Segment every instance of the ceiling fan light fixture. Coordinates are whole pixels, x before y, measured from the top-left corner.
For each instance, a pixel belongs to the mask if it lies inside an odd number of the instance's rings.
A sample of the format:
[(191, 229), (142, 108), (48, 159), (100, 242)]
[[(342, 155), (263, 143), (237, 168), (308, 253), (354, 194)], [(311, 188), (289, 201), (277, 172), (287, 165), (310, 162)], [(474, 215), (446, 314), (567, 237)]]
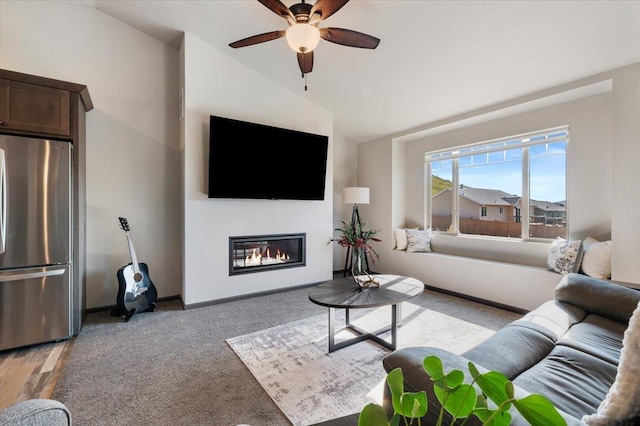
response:
[(316, 26), (305, 23), (298, 23), (290, 26), (286, 31), (286, 40), (290, 47), (295, 51), (299, 53), (308, 53), (314, 50), (318, 46), (320, 39), (320, 32)]

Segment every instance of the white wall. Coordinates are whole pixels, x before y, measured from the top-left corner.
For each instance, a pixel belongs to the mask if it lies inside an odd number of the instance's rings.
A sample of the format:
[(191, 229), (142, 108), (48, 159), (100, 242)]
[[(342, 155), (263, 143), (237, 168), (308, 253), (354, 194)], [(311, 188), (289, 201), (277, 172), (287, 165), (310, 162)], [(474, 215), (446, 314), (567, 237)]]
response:
[[(329, 136), (329, 158), (333, 158), (333, 114), (310, 103), (300, 96), (281, 87), (189, 34), (185, 34), (182, 46), (185, 100), (183, 163), (182, 175), (184, 182), (184, 233), (183, 298), (187, 306), (254, 293), (325, 281), (332, 277), (332, 247), (326, 244), (332, 236), (333, 212), (333, 167), (330, 161), (327, 167), (327, 183), (324, 201), (256, 200), (230, 200), (208, 199), (206, 190), (209, 129), (209, 116), (215, 115)], [(228, 276), (228, 236), (292, 233), (306, 233), (306, 267), (273, 270), (257, 273)]]
[(177, 295), (180, 291), (179, 184), (178, 127), (177, 123), (178, 51), (163, 44), (90, 7), (75, 4), (41, 1), (3, 1), (0, 5), (0, 68), (87, 85), (95, 108), (87, 114), (86, 205), (87, 265), (86, 295), (88, 308), (116, 305), (118, 285), (115, 272), (130, 261), (125, 233), (119, 229), (118, 215), (126, 217), (131, 225), (131, 234), (139, 261), (148, 264), (150, 277), (161, 297)]
[[(333, 194), (333, 223), (332, 230), (342, 227), (342, 222), (350, 223), (352, 214), (353, 205), (344, 205), (342, 199), (342, 188), (358, 186), (357, 181), (357, 145), (354, 141), (334, 132), (334, 148), (333, 161), (334, 165)], [(345, 266), (346, 254), (346, 248), (340, 247), (337, 243), (333, 242), (333, 271), (343, 271)], [(333, 237), (338, 237), (340, 233), (333, 231)]]
[[(571, 101), (492, 119), (478, 120), (467, 125), (448, 126), (474, 117), (473, 113), (440, 122), (432, 128), (442, 127), (442, 131), (426, 132), (428, 136), (413, 138), (398, 134), (358, 145), (358, 182), (378, 194), (378, 202), (370, 204), (367, 216), (372, 226), (382, 228), (381, 261), (378, 269), (386, 273), (410, 274), (430, 285), (530, 310), (539, 302), (552, 296), (553, 288), (561, 276), (545, 271), (548, 244), (490, 240), (485, 238), (436, 235), (432, 241), (433, 248), (440, 252), (498, 261), (508, 261), (540, 268), (519, 268), (471, 259), (393, 252), (393, 226), (424, 226), (424, 177), (423, 152), (451, 147), (568, 124), (571, 134), (568, 158), (568, 215), (570, 238), (583, 239), (588, 236), (613, 240), (613, 279), (640, 283), (637, 260), (640, 256), (640, 238), (632, 217), (638, 210), (637, 183), (640, 179), (640, 170), (636, 165), (639, 154), (640, 131), (637, 118), (640, 104), (640, 74), (638, 64), (529, 96), (527, 102), (600, 82), (613, 81), (613, 90)], [(490, 107), (476, 113), (478, 118), (493, 111)], [(517, 108), (519, 100), (513, 100), (508, 106)]]
[(612, 279), (622, 281), (640, 283), (640, 227), (638, 223), (640, 208), (640, 192), (639, 187), (640, 173), (640, 63), (615, 71), (613, 90), (614, 99), (613, 108), (613, 192), (612, 199), (614, 203), (612, 222)]

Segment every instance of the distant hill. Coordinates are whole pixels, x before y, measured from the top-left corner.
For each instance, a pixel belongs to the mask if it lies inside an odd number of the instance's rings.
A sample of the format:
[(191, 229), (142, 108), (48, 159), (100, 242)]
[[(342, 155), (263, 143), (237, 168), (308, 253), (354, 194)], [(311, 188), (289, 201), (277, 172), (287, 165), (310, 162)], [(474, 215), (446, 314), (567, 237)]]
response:
[(441, 178), (437, 176), (433, 175), (432, 178), (432, 196), (437, 195), (435, 194), (439, 193), (444, 190), (452, 187), (452, 182), (449, 181)]

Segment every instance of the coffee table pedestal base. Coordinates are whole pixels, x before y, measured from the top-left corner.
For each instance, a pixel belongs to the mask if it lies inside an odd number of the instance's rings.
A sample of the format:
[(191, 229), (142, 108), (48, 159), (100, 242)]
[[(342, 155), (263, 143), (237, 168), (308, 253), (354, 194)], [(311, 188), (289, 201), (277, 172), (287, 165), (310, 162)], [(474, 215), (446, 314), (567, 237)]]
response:
[[(329, 307), (329, 331), (328, 335), (329, 345), (329, 353), (333, 352), (337, 350), (368, 339), (373, 341), (391, 350), (395, 350), (397, 346), (397, 329), (400, 324), (401, 316), (401, 304), (391, 304), (391, 324), (387, 326), (374, 331), (367, 331), (355, 325), (350, 323), (349, 308), (345, 308), (345, 326), (336, 330), (335, 324), (336, 320), (336, 316), (335, 312), (337, 308)], [(345, 330), (350, 330), (356, 333), (357, 336), (336, 343), (335, 340), (336, 333)], [(391, 342), (382, 339), (379, 335), (391, 330)]]

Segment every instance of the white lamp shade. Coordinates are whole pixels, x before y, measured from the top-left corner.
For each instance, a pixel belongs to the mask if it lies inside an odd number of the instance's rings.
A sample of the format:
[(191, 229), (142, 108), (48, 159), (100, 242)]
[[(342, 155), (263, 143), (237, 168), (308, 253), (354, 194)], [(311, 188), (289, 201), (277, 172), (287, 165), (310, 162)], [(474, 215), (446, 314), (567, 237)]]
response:
[(286, 31), (286, 40), (290, 47), (295, 51), (301, 53), (307, 53), (313, 51), (318, 46), (320, 39), (320, 32), (316, 26), (305, 23), (299, 23), (290, 26)]
[(342, 195), (344, 204), (369, 204), (370, 189), (363, 187), (349, 187), (343, 188)]

